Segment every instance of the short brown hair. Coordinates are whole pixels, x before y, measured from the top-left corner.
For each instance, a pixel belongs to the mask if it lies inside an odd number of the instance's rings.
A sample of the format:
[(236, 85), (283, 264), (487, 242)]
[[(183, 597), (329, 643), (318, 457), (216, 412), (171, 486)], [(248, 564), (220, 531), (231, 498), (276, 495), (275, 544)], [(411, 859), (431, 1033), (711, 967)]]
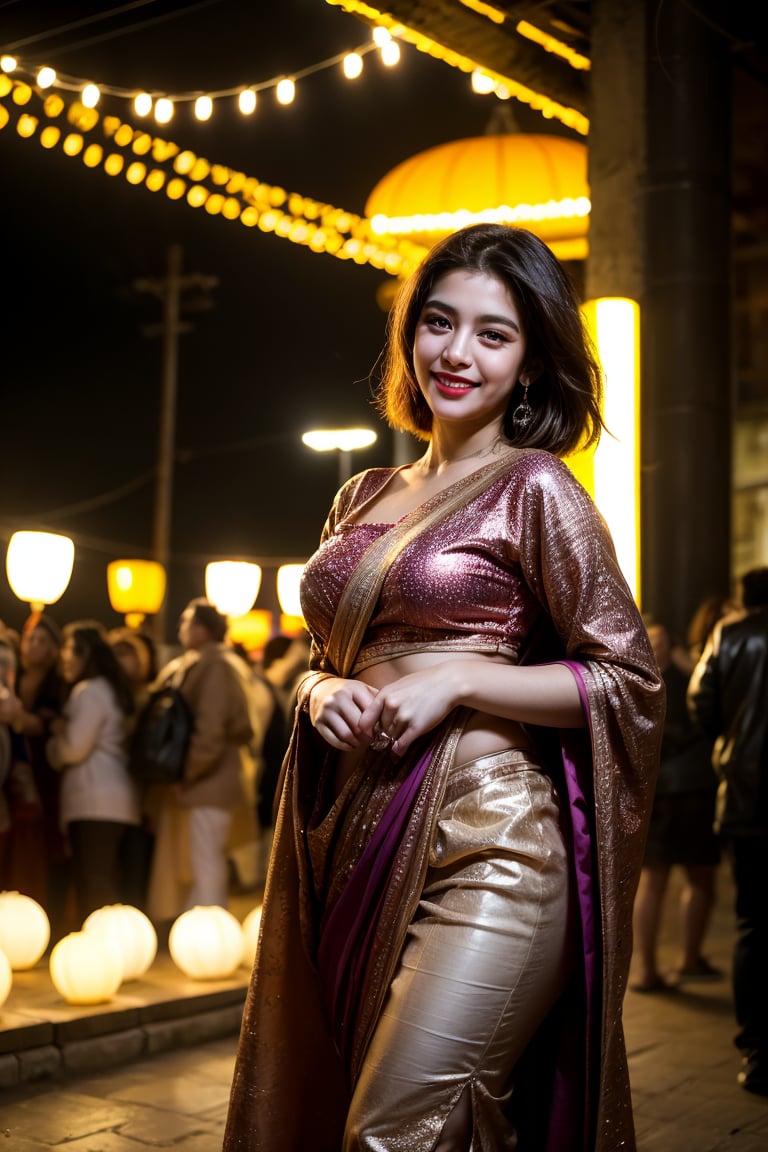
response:
[(188, 606), (192, 610), (191, 622), (205, 628), (209, 633), (214, 641), (219, 643), (224, 640), (228, 629), (228, 620), (227, 616), (219, 612), (215, 605), (204, 598), (198, 598), (191, 601)]
[(504, 428), (506, 438), (519, 447), (539, 447), (561, 455), (596, 442), (603, 428), (601, 413), (602, 375), (569, 277), (550, 249), (534, 234), (526, 230), (502, 225), (480, 224), (461, 229), (438, 243), (399, 291), (389, 318), (387, 348), (384, 354), (377, 407), (393, 428), (430, 440), (432, 417), (414, 374), (413, 355), (416, 328), (425, 303), (437, 281), (454, 270), (488, 274), (500, 280), (510, 292), (518, 308), (527, 345), (526, 367), (532, 377), (529, 398), (534, 417), (526, 429), (516, 429), (510, 416), (522, 399), (522, 386), (518, 383), (510, 396)]

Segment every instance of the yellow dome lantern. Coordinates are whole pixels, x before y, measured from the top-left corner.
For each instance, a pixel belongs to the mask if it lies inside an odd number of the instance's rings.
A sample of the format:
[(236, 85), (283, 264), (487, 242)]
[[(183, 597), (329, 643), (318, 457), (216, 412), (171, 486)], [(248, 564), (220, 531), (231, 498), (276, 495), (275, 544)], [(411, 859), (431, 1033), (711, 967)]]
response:
[(107, 566), (107, 581), (109, 600), (114, 611), (125, 615), (126, 623), (129, 627), (138, 628), (147, 616), (158, 613), (164, 600), (166, 591), (166, 569), (156, 561), (137, 559), (111, 561)]
[(585, 259), (587, 252), (587, 236), (590, 205), (587, 175), (587, 147), (583, 143), (555, 135), (537, 135), (515, 132), (466, 138), (435, 146), (400, 163), (379, 181), (368, 197), (364, 210), (374, 234), (406, 237), (415, 243), (431, 246), (437, 239), (468, 224), (482, 222), (508, 223), (528, 228), (549, 244), (561, 259)]

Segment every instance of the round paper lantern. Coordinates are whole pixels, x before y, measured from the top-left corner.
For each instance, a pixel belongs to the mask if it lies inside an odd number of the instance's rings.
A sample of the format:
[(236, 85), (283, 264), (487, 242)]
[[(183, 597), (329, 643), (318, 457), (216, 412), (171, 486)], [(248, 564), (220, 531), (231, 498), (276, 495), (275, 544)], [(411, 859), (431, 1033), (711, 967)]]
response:
[(244, 945), (241, 925), (234, 915), (220, 906), (196, 906), (180, 915), (171, 927), (168, 944), (170, 954), (175, 964), (184, 974), (193, 979), (221, 979), (230, 976), (240, 964)]
[(255, 960), (263, 906), (259, 905), (251, 910), (246, 916), (242, 925), (242, 931), (244, 943), (241, 965), (250, 968)]
[(4, 1004), (11, 990), (13, 981), (11, 965), (4, 951), (0, 950), (0, 1007)]
[(108, 1001), (119, 988), (123, 978), (123, 959), (119, 946), (113, 938), (103, 932), (93, 930), (69, 933), (53, 947), (50, 959), (50, 975), (55, 988), (70, 1005), (93, 1005)]
[(50, 925), (46, 912), (37, 901), (16, 891), (2, 891), (0, 895), (0, 947), (14, 970), (24, 970), (34, 967), (39, 961), (48, 945), (50, 937)]
[(123, 957), (124, 971), (123, 980), (127, 982), (138, 979), (146, 973), (156, 956), (158, 944), (156, 931), (151, 921), (140, 909), (130, 905), (117, 904), (105, 906), (92, 912), (83, 924), (83, 931), (99, 930), (116, 940)]

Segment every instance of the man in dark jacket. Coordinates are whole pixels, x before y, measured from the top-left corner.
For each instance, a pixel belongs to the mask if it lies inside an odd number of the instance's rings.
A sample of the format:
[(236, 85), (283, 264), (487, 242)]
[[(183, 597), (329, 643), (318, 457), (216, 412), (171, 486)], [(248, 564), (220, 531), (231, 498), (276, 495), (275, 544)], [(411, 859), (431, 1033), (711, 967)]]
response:
[(717, 817), (720, 834), (731, 851), (736, 898), (737, 931), (733, 967), (734, 1001), (739, 1030), (734, 1041), (743, 1054), (743, 1066), (737, 1079), (744, 1089), (768, 1096), (768, 889), (768, 566), (748, 571), (742, 578), (743, 614), (726, 617), (715, 629), (692, 676), (687, 697), (693, 716), (704, 732), (714, 740), (713, 764), (720, 778)]

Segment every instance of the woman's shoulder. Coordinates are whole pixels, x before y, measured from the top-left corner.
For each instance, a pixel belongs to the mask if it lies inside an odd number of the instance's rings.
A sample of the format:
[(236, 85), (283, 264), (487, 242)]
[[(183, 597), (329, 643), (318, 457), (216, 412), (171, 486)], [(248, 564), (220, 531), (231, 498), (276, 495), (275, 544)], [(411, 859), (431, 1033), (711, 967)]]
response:
[(345, 515), (376, 493), (399, 468), (393, 467), (376, 467), (364, 470), (352, 476), (337, 493), (335, 507), (339, 517)]
[(532, 486), (540, 488), (549, 488), (587, 495), (586, 490), (564, 459), (544, 449), (532, 448), (522, 448), (512, 454), (512, 458), (506, 478), (511, 482), (524, 484), (527, 491)]
[(108, 707), (116, 704), (115, 693), (111, 684), (107, 678), (102, 676), (97, 676), (82, 680), (73, 686), (69, 700), (70, 705), (81, 707)]

